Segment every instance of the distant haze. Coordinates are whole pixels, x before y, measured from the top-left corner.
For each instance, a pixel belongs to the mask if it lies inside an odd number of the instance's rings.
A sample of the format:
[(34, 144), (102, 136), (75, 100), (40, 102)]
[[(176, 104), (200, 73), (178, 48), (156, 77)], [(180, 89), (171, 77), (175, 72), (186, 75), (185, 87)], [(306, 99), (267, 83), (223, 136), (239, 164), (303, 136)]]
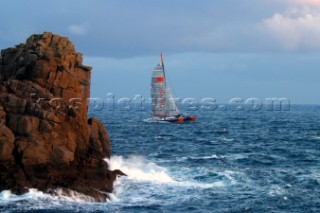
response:
[(112, 92), (117, 97), (132, 97), (138, 93), (149, 99), (151, 70), (160, 62), (160, 52), (164, 53), (166, 67), (169, 83), (176, 97), (214, 98), (219, 102), (226, 102), (232, 98), (238, 97), (246, 99), (253, 97), (263, 99), (273, 97), (286, 97), (294, 104), (320, 104), (319, 92), (320, 66), (320, 0), (314, 0), (195, 0), (146, 0), (134, 1), (130, 0), (82, 1), (68, 0), (44, 1), (2, 0), (0, 10), (0, 50), (23, 42), (32, 34), (47, 31), (67, 37), (75, 43), (76, 50), (83, 53), (85, 65), (93, 66), (91, 96), (105, 98), (107, 93)]

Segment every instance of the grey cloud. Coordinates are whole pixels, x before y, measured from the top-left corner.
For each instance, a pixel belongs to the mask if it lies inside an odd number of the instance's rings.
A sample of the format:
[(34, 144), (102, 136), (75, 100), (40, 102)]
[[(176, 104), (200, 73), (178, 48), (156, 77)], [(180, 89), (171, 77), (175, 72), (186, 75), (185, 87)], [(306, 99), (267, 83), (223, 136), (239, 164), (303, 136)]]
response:
[(152, 1), (144, 0), (137, 2), (129, 0), (117, 1), (66, 1), (58, 0), (53, 2), (31, 1), (33, 2), (17, 1), (13, 2), (8, 0), (4, 0), (0, 9), (0, 17), (2, 29), (0, 34), (3, 39), (0, 42), (0, 48), (4, 48), (24, 41), (31, 33), (41, 33), (45, 31), (51, 31), (68, 37), (74, 42), (77, 49), (86, 55), (114, 57), (130, 57), (138, 55), (154, 55), (161, 51), (172, 53), (195, 52), (209, 52), (213, 53), (234, 52), (272, 52), (287, 51), (287, 48), (283, 48), (274, 37), (272, 31), (259, 28), (263, 20), (268, 20), (272, 23), (275, 11), (285, 11), (285, 6), (269, 0), (261, 1), (243, 0), (239, 1), (225, 0), (216, 1), (206, 0), (201, 1), (191, 0), (178, 0), (174, 1), (164, 0), (156, 0)]

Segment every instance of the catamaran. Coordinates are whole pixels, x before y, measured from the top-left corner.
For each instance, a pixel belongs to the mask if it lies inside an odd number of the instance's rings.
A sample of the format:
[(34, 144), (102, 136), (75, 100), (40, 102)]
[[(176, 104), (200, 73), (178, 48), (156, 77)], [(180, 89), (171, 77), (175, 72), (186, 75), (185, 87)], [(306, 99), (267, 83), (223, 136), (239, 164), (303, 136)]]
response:
[(164, 60), (161, 52), (161, 63), (157, 65), (154, 69), (152, 73), (151, 82), (151, 93), (152, 107), (153, 117), (143, 120), (147, 122), (164, 123), (177, 123), (196, 122), (196, 116), (190, 116), (180, 113), (175, 100), (171, 92), (166, 80), (164, 65)]

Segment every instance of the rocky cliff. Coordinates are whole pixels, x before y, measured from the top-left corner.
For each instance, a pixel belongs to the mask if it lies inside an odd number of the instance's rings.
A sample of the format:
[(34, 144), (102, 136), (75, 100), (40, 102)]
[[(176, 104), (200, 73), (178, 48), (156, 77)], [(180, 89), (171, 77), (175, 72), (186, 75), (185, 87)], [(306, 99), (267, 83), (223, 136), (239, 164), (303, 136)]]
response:
[(75, 51), (73, 43), (66, 38), (50, 33), (46, 33), (38, 35), (33, 35), (27, 39), (26, 44), (20, 44), (13, 48), (8, 48), (1, 51), (0, 64), (0, 190), (10, 189), (17, 193), (23, 193), (26, 188), (36, 188), (43, 191), (52, 192), (56, 189), (73, 190), (92, 197), (97, 201), (105, 201), (108, 196), (107, 192), (112, 192), (112, 184), (117, 174), (122, 174), (118, 171), (109, 171), (107, 163), (102, 159), (110, 156), (110, 143), (108, 133), (104, 127), (97, 119), (87, 119), (90, 90), (91, 67), (82, 65), (82, 54)]

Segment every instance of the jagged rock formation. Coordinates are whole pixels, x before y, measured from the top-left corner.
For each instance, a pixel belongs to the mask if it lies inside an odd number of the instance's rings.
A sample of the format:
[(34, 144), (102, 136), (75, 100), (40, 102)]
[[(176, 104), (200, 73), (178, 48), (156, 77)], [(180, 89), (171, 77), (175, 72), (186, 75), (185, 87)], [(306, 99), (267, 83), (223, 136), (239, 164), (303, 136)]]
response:
[(112, 192), (112, 184), (119, 171), (112, 172), (108, 170), (108, 166), (102, 159), (110, 156), (110, 143), (108, 134), (103, 125), (97, 119), (87, 119), (90, 90), (91, 67), (82, 65), (82, 54), (75, 51), (73, 43), (66, 38), (50, 33), (46, 33), (38, 35), (33, 35), (27, 39), (26, 43), (18, 45), (14, 48), (5, 49), (1, 51), (0, 64), (0, 190), (10, 189), (17, 193), (22, 193), (24, 189), (32, 187), (45, 191), (51, 191), (56, 188), (62, 188), (74, 190), (93, 197), (98, 201), (105, 201), (108, 192)]

